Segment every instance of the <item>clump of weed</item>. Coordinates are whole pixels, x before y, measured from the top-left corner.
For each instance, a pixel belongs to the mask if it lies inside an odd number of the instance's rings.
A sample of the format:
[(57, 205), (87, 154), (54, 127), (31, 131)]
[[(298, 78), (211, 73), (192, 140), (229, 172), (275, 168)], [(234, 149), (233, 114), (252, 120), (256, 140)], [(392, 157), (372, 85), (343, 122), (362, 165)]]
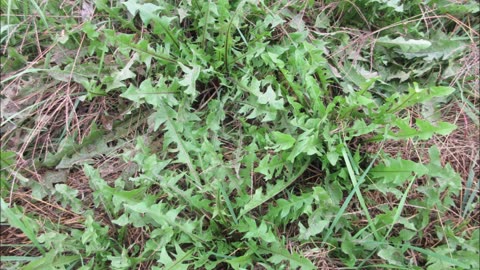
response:
[(475, 2), (367, 1), (227, 2), (113, 1), (41, 2), (8, 0), (1, 8), (1, 142), (1, 267), (29, 269), (278, 269), (396, 268), (427, 269), (452, 267), (466, 269), (478, 268), (479, 211), (478, 102), (478, 7)]

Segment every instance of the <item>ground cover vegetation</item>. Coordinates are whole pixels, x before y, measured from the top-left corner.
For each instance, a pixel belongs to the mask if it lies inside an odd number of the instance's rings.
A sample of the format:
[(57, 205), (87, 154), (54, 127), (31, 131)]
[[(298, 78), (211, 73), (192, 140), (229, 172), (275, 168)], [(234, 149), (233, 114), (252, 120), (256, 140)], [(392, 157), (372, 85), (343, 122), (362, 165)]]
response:
[(1, 218), (1, 269), (479, 269), (479, 60), (479, 1), (428, 0), (280, 1), (59, 0), (41, 1), (0, 0), (1, 4)]

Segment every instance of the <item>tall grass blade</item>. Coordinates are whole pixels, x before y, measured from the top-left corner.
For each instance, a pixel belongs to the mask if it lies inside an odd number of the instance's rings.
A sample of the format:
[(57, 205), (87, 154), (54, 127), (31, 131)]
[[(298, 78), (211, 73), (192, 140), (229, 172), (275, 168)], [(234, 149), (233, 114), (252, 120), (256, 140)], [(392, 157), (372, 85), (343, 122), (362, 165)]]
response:
[(362, 194), (359, 188), (357, 179), (352, 167), (352, 165), (346, 150), (349, 147), (346, 145), (342, 149), (343, 158), (344, 158), (350, 178), (354, 187), (354, 190), (356, 194), (362, 209), (368, 221), (368, 227), (370, 227), (376, 239), (379, 240), (381, 239), (380, 235), (379, 235), (377, 230), (369, 213), (369, 211)]
[(35, 9), (38, 13), (42, 21), (46, 28), (50, 27), (48, 25), (48, 21), (47, 23), (46, 17), (43, 11), (42, 10), (35, 1), (36, 0), (30, 0), (30, 2)]
[(478, 195), (480, 191), (480, 180), (479, 182), (477, 178), (477, 186), (472, 186), (474, 185), (473, 181), (475, 177), (475, 173), (474, 169), (479, 156), (479, 153), (477, 152), (476, 156), (471, 165), (469, 169), (469, 173), (466, 185), (465, 186), (465, 192), (462, 203), (462, 217), (465, 218), (472, 211), (471, 207), (474, 200)]
[(365, 178), (368, 173), (377, 159), (380, 153), (380, 151), (379, 150), (358, 180), (357, 184), (354, 187), (347, 197), (339, 210), (335, 216), (335, 217), (333, 221), (329, 227), (326, 234), (323, 239), (322, 247), (327, 243), (329, 239), (332, 234), (334, 229), (338, 222), (345, 212), (351, 200), (356, 192), (356, 191), (365, 180)]

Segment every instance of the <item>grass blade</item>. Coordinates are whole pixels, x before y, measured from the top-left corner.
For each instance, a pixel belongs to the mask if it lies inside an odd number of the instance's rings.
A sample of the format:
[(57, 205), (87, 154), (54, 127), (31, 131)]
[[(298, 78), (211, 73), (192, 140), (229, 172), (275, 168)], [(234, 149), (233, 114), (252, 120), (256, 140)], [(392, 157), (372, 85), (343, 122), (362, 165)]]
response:
[(401, 199), (396, 212), (392, 223), (389, 229), (385, 235), (383, 239), (385, 240), (391, 232), (399, 218), (403, 210), (407, 197), (408, 194), (414, 183), (416, 179), (416, 175), (414, 175), (411, 180)]
[(470, 207), (472, 204), (475, 198), (480, 190), (480, 181), (477, 181), (477, 183), (476, 187), (473, 187), (473, 181), (475, 174), (474, 167), (475, 169), (476, 162), (474, 161), (478, 160), (478, 155), (479, 157), (478, 151), (477, 154), (469, 169), (469, 173), (467, 181), (465, 188), (465, 192), (462, 203), (462, 217), (465, 218), (471, 211)]
[(344, 213), (354, 195), (359, 187), (365, 180), (365, 178), (368, 173), (377, 159), (380, 153), (380, 151), (379, 150), (363, 173), (358, 180), (358, 182), (353, 189), (349, 194), (342, 205), (339, 211), (338, 211), (325, 236), (323, 239), (322, 246), (327, 243), (329, 238), (333, 232), (333, 230)]
[(34, 73), (36, 73), (40, 71), (48, 71), (51, 69), (44, 69), (32, 68), (28, 68), (30, 69), (26, 69), (12, 76), (6, 78), (0, 82), (1, 83), (3, 84), (4, 83), (22, 76), (25, 74)]
[(368, 221), (368, 226), (371, 228), (372, 232), (377, 240), (380, 240), (381, 238), (378, 233), (376, 228), (370, 215), (364, 199), (362, 193), (360, 192), (357, 179), (352, 167), (352, 165), (348, 156), (346, 149), (348, 149), (348, 145), (344, 145), (346, 146), (342, 148), (342, 152), (347, 168), (350, 178), (354, 187), (354, 190), (356, 194), (363, 211)]
[(37, 257), (19, 256), (0, 256), (0, 261), (3, 262), (20, 262), (33, 261), (41, 257)]
[(38, 13), (42, 21), (46, 28), (50, 27), (49, 26), (44, 13), (42, 10), (34, 0), (30, 0), (30, 2), (34, 7)]
[[(385, 234), (381, 243), (385, 243), (388, 236), (391, 232), (398, 220), (403, 210), (407, 197), (412, 186), (416, 179), (416, 175), (414, 175), (403, 195), (400, 201), (399, 205), (395, 214), (391, 225), (389, 229), (386, 234)], [(363, 269), (364, 265), (368, 260), (368, 259), (376, 253), (378, 249), (378, 247), (377, 247), (368, 255), (366, 259), (362, 261), (358, 267)]]
[(224, 61), (225, 68), (227, 75), (229, 72), (228, 60), (229, 46), (229, 42), (230, 34), (233, 23), (239, 12), (239, 11), (243, 6), (245, 2), (246, 1), (241, 1), (243, 2), (240, 2), (232, 17), (230, 21), (227, 29), (225, 42)]
[(235, 224), (238, 224), (238, 220), (234, 211), (230, 200), (228, 195), (227, 195), (223, 185), (222, 182), (219, 182), (220, 188), (221, 193), (225, 200), (225, 202), (230, 213), (232, 217)]
[(170, 30), (168, 26), (169, 25), (166, 25), (159, 19), (155, 21), (164, 31), (173, 42), (176, 48), (179, 49), (180, 49), (180, 46), (178, 41)]
[(7, 35), (10, 35), (10, 22), (11, 12), (12, 4), (12, 0), (8, 0), (7, 5), (6, 18), (7, 16), (7, 25), (9, 26), (7, 31)]
[(210, 0), (206, 2), (207, 8), (205, 16), (205, 23), (202, 35), (202, 47), (205, 51), (206, 47), (206, 43), (207, 25), (210, 13), (210, 4), (211, 4)]

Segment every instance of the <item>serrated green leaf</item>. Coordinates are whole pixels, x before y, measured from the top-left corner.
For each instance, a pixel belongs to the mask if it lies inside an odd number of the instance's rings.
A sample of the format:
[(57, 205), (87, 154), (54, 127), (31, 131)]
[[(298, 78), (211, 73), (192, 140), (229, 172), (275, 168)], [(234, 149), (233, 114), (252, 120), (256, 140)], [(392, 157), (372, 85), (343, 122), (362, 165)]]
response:
[(286, 223), (290, 221), (298, 219), (302, 214), (310, 215), (312, 211), (313, 202), (319, 200), (319, 195), (327, 191), (320, 187), (315, 187), (312, 192), (304, 192), (301, 196), (297, 196), (293, 195), (289, 196), (288, 200), (284, 199), (278, 199), (275, 204), (270, 205), (269, 210), (266, 216), (268, 219), (273, 221), (276, 223)]
[(417, 119), (416, 122), (417, 129), (413, 128), (409, 126), (408, 119), (400, 120), (395, 122), (396, 126), (400, 129), (398, 132), (389, 131), (385, 138), (388, 138), (397, 140), (404, 139), (417, 138), (420, 140), (428, 140), (432, 138), (436, 134), (444, 135), (444, 136), (449, 134), (457, 128), (456, 125), (446, 122), (439, 122), (434, 125), (427, 121), (421, 119)]
[(326, 228), (327, 228), (330, 223), (331, 218), (327, 218), (323, 215), (322, 215), (321, 211), (317, 210), (308, 218), (308, 226), (306, 227), (301, 223), (299, 223), (299, 239), (306, 240), (311, 238), (309, 237), (315, 236), (319, 234)]
[(21, 230), (33, 243), (36, 248), (43, 254), (45, 254), (45, 249), (40, 244), (37, 239), (36, 235), (36, 231), (38, 226), (35, 221), (32, 220), (26, 216), (21, 213), (17, 207), (10, 207), (1, 197), (0, 201), (2, 221), (5, 217), (7, 220), (9, 225), (13, 227)]
[(282, 169), (284, 165), (284, 161), (277, 155), (272, 156), (268, 153), (259, 163), (255, 171), (261, 173), (265, 176), (265, 180), (269, 180), (273, 178), (277, 172), (281, 170)]
[(453, 93), (456, 89), (452, 87), (446, 86), (433, 86), (429, 88), (429, 95), (431, 95), (433, 97), (440, 97), (447, 96)]
[(438, 122), (436, 126), (433, 125), (429, 122), (424, 120), (418, 119), (416, 120), (416, 124), (418, 127), (419, 131), (417, 135), (419, 139), (423, 140), (427, 140), (431, 138), (434, 134), (439, 134), (444, 136), (449, 134), (457, 128), (457, 126), (453, 124), (446, 122)]
[(300, 135), (298, 137), (295, 144), (288, 157), (288, 161), (293, 162), (300, 154), (304, 153), (310, 156), (313, 155), (318, 154), (316, 155), (321, 155), (321, 150), (317, 147), (322, 147), (317, 136), (316, 136), (309, 130), (306, 131)]
[(156, 107), (162, 106), (162, 101), (166, 102), (170, 105), (177, 105), (179, 102), (175, 99), (174, 95), (177, 91), (175, 85), (167, 85), (164, 78), (161, 78), (154, 87), (150, 78), (148, 78), (142, 82), (138, 88), (132, 85), (120, 96), (133, 101), (137, 103), (146, 103)]
[(106, 78), (103, 82), (107, 85), (106, 86), (105, 92), (108, 93), (109, 91), (123, 87), (125, 87), (125, 85), (124, 81), (135, 77), (137, 75), (130, 70), (130, 69), (134, 63), (138, 58), (138, 54), (136, 52), (133, 56), (121, 70), (114, 71), (111, 75), (111, 76)]
[(439, 35), (437, 31), (436, 35), (432, 41), (432, 46), (422, 49), (418, 51), (402, 52), (406, 59), (421, 59), (427, 62), (433, 62), (436, 60), (446, 60), (454, 57), (467, 49), (468, 45), (464, 42), (457, 40), (453, 40), (451, 39), (443, 33)]
[(55, 169), (59, 170), (62, 169), (69, 169), (76, 165), (87, 164), (85, 163), (91, 164), (94, 162), (94, 158), (111, 153), (112, 153), (117, 149), (122, 147), (124, 143), (120, 139), (115, 147), (108, 147), (107, 143), (104, 141), (104, 137), (100, 138), (94, 143), (81, 148), (81, 149), (70, 156), (64, 156), (56, 166)]
[(271, 28), (275, 28), (276, 26), (285, 22), (278, 14), (275, 14), (271, 13), (266, 16), (264, 22), (267, 25), (271, 25)]
[(130, 221), (127, 214), (122, 214), (121, 216), (116, 219), (113, 219), (112, 222), (113, 223), (117, 225), (122, 226), (122, 227), (127, 225)]
[(430, 162), (426, 166), (429, 170), (429, 175), (436, 178), (439, 184), (438, 192), (442, 192), (448, 187), (452, 193), (456, 194), (460, 191), (462, 184), (461, 185), (462, 180), (459, 174), (452, 168), (450, 164), (443, 165), (440, 156), (440, 152), (436, 145), (429, 148), (429, 154)]
[(181, 68), (184, 73), (184, 75), (183, 79), (179, 81), (180, 85), (185, 86), (187, 87), (185, 91), (186, 94), (193, 97), (196, 97), (198, 93), (197, 94), (196, 86), (196, 82), (200, 74), (201, 69), (200, 66), (195, 65), (191, 68), (188, 67), (180, 63), (179, 64)]
[(160, 257), (158, 261), (164, 265), (162, 269), (177, 270), (175, 269), (184, 270), (188, 270), (190, 264), (184, 262), (191, 259), (194, 249), (190, 249), (188, 252), (184, 252), (178, 245), (175, 245), (176, 251), (176, 255), (175, 253), (174, 258), (175, 260), (172, 259), (166, 250), (164, 246), (164, 249), (163, 247), (160, 253)]
[(269, 226), (263, 221), (260, 224), (260, 226), (257, 226), (256, 222), (252, 219), (248, 218), (247, 221), (248, 225), (248, 229), (245, 234), (243, 238), (246, 239), (261, 239), (268, 243), (276, 242), (277, 240), (275, 236), (272, 231), (271, 227)]
[(369, 171), (373, 177), (382, 179), (386, 183), (391, 183), (398, 186), (402, 184), (410, 177), (414, 174), (418, 177), (422, 176), (429, 172), (428, 168), (422, 164), (413, 162), (409, 160), (405, 160), (398, 158), (397, 159), (387, 158), (384, 163), (376, 166)]
[(398, 37), (394, 39), (385, 36), (378, 39), (377, 38), (376, 44), (381, 45), (388, 47), (398, 47), (404, 52), (417, 52), (427, 48), (431, 46), (432, 44), (430, 41), (421, 39), (415, 40), (417, 39), (411, 39), (407, 40), (402, 37)]
[(128, 257), (127, 250), (123, 248), (121, 254), (118, 256), (114, 256), (108, 255), (107, 258), (110, 262), (110, 267), (111, 265), (112, 269), (119, 270), (126, 270), (131, 268), (132, 264), (132, 260)]
[(451, 252), (446, 251), (450, 254), (445, 255), (446, 252), (441, 251), (442, 247), (439, 247), (434, 251), (410, 245), (411, 244), (405, 244), (404, 246), (420, 253), (428, 256), (428, 264), (435, 264), (431, 267), (427, 267), (427, 269), (451, 269), (452, 266), (457, 266), (462, 268), (460, 269), (470, 269), (470, 266), (468, 264), (451, 257)]
[(21, 268), (23, 270), (29, 270), (44, 269), (46, 270), (65, 269), (65, 266), (71, 265), (76, 261), (80, 260), (81, 256), (77, 255), (66, 256), (62, 255), (58, 256), (55, 251), (52, 250), (43, 256), (36, 259)]
[(283, 98), (281, 98), (277, 99), (277, 95), (273, 90), (271, 86), (268, 86), (266, 92), (262, 94), (261, 92), (258, 96), (258, 103), (263, 104), (269, 104), (273, 108), (279, 110), (283, 109)]
[(158, 12), (158, 11), (162, 10), (162, 7), (149, 3), (139, 4), (137, 0), (127, 0), (129, 1), (123, 3), (129, 12), (130, 12), (134, 17), (138, 12), (142, 20), (145, 24), (148, 24), (152, 19), (156, 19), (159, 17)]
[(403, 254), (400, 249), (388, 245), (386, 246), (381, 248), (379, 252), (377, 253), (379, 257), (383, 258), (384, 259), (389, 263), (395, 265), (401, 266), (405, 264), (404, 263), (401, 259), (405, 257)]
[(328, 152), (326, 155), (326, 156), (328, 160), (332, 166), (335, 166), (340, 156), (337, 152)]
[(188, 166), (191, 176), (198, 187), (200, 187), (201, 183), (200, 178), (196, 170), (196, 167), (191, 156), (190, 156), (189, 152), (193, 147), (186, 147), (190, 145), (182, 137), (182, 129), (178, 122), (174, 120), (179, 118), (177, 118), (177, 113), (167, 105), (160, 103), (164, 106), (159, 106), (155, 115), (157, 119), (155, 121), (155, 131), (161, 125), (159, 124), (165, 123), (165, 129), (168, 131), (165, 135), (165, 145), (167, 146), (173, 141), (177, 146), (177, 161), (185, 164)]
[(65, 184), (59, 184), (55, 185), (55, 190), (57, 194), (57, 195), (61, 195), (62, 206), (64, 207), (69, 206), (71, 207), (73, 211), (78, 212), (80, 211), (82, 203), (81, 203), (80, 199), (77, 198), (78, 192), (78, 190), (76, 190), (70, 187)]
[(272, 255), (268, 260), (278, 265), (285, 261), (289, 262), (291, 268), (296, 270), (299, 266), (302, 269), (316, 269), (312, 262), (300, 255), (296, 253), (290, 253), (289, 251), (277, 244), (275, 244), (269, 247), (262, 246), (258, 248), (267, 252)]
[(290, 149), (295, 144), (296, 140), (291, 135), (282, 133), (277, 131), (274, 131), (272, 134), (276, 144), (274, 148), (276, 151), (280, 151)]
[(267, 190), (265, 196), (263, 193), (261, 188), (257, 189), (251, 199), (245, 204), (240, 212), (239, 218), (272, 198), (290, 185), (305, 171), (309, 164), (307, 161), (294, 175), (291, 175), (288, 181), (278, 181), (274, 186), (269, 186)]

